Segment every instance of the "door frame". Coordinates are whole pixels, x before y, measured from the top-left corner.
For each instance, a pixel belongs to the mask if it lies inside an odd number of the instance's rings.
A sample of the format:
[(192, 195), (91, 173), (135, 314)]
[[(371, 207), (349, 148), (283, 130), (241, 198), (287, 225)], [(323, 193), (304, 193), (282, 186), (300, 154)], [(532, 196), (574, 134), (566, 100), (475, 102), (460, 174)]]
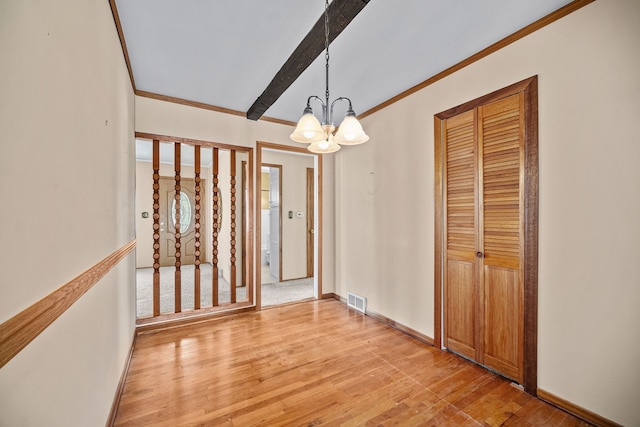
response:
[(315, 223), (314, 225), (315, 218), (314, 214), (315, 210), (315, 173), (314, 168), (307, 168), (306, 173), (306, 198), (307, 234), (307, 277), (312, 277), (314, 274), (314, 243)]
[[(256, 180), (255, 191), (260, 191), (262, 185), (261, 180), (262, 152), (263, 149), (275, 150), (279, 151), (311, 155), (315, 157), (314, 167), (316, 170), (316, 193), (317, 201), (315, 209), (315, 255), (316, 259), (314, 276), (316, 285), (314, 293), (317, 299), (322, 299), (322, 196), (323, 192), (322, 187), (322, 155), (311, 153), (304, 147), (296, 147), (260, 141), (256, 141)], [(260, 259), (261, 239), (261, 233), (262, 229), (261, 220), (261, 215), (256, 215), (255, 229), (256, 231), (255, 259)], [(261, 310), (261, 268), (256, 268), (256, 277), (255, 298), (256, 310)], [(254, 199), (260, 204), (259, 192)]]
[(538, 108), (537, 75), (434, 115), (434, 199), (435, 241), (434, 288), (434, 347), (442, 349), (443, 306), (444, 230), (443, 209), (444, 137), (443, 132), (444, 120), (479, 106), (524, 91), (524, 115), (525, 125), (523, 161), (524, 165), (524, 209), (524, 310), (524, 374), (523, 385), (526, 392), (532, 395), (537, 396), (537, 356), (538, 294), (538, 123)]

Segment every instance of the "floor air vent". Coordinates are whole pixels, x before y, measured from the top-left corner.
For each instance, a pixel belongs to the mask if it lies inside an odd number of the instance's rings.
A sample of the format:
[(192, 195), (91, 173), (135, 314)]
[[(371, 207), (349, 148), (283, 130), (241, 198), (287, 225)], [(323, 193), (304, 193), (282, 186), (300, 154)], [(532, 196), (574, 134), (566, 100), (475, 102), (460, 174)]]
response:
[(366, 298), (350, 293), (348, 293), (347, 304), (348, 302), (348, 307), (352, 308), (361, 312), (364, 313), (366, 312)]

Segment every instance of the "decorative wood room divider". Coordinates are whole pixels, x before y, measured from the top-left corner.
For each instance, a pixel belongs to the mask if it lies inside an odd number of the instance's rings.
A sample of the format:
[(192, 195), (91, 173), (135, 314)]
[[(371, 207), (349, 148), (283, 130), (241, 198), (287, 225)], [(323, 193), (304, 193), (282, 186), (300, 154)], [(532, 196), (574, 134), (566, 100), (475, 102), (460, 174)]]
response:
[[(152, 265), (152, 287), (144, 289), (140, 281), (140, 272), (145, 269), (138, 265), (138, 299), (151, 292), (152, 312), (142, 314), (138, 303), (138, 323), (142, 324), (162, 318), (168, 319), (224, 309), (249, 306), (253, 305), (252, 261), (253, 211), (252, 182), (252, 148), (243, 147), (179, 138), (136, 133), (138, 147), (142, 144), (151, 144), (149, 160), (144, 159), (144, 154), (136, 153), (138, 183), (148, 179), (142, 164), (151, 159), (152, 183)], [(173, 311), (165, 308), (171, 305), (164, 299), (164, 310), (161, 300), (171, 285), (171, 273), (173, 278)], [(137, 231), (138, 241), (148, 235), (146, 223), (139, 223)], [(203, 264), (207, 264), (207, 278), (210, 270), (210, 280), (204, 281)], [(147, 218), (142, 206), (135, 211), (139, 217)], [(162, 179), (173, 184), (172, 190), (162, 186)], [(192, 301), (185, 301), (183, 297), (192, 293)], [(240, 299), (238, 293), (240, 288), (244, 288)]]

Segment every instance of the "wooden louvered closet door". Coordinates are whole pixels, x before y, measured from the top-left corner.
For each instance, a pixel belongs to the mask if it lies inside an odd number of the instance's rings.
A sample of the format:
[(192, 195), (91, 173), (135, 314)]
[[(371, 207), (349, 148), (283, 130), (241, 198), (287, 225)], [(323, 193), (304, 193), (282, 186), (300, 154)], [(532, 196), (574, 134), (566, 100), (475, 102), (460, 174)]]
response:
[(444, 126), (445, 145), (444, 154), (444, 261), (444, 345), (451, 350), (499, 372), (521, 383), (523, 379), (524, 320), (523, 288), (524, 278), (523, 267), (523, 199), (524, 96), (522, 92), (486, 104), (446, 119)]

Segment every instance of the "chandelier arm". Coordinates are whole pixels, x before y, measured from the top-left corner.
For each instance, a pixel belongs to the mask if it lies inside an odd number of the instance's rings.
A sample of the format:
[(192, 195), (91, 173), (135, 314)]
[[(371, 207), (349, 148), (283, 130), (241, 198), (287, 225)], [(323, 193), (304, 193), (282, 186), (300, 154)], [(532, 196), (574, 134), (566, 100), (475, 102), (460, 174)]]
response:
[(352, 111), (352, 104), (350, 99), (346, 97), (338, 97), (340, 98), (336, 98), (331, 104), (330, 109), (330, 116), (331, 124), (333, 124), (333, 116), (334, 104), (339, 101), (344, 100), (348, 101), (349, 105), (347, 112)]
[(307, 102), (307, 106), (304, 112), (308, 112), (313, 113), (313, 111), (311, 108), (310, 103), (312, 99), (318, 100), (321, 104), (322, 108), (322, 124), (327, 124), (327, 105), (320, 97), (313, 95), (308, 98)]
[(324, 108), (325, 104), (324, 102), (320, 97), (313, 95), (311, 96), (309, 96), (307, 102), (307, 107), (310, 107), (310, 103), (312, 99), (315, 99), (319, 101), (322, 105)]

